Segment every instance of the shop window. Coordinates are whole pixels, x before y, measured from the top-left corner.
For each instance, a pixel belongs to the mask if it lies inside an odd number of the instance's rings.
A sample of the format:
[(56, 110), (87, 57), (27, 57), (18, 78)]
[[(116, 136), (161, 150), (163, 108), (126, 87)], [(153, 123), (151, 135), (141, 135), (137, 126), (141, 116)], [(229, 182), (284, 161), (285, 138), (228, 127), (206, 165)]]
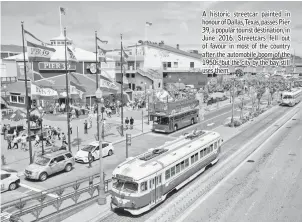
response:
[(19, 103), (25, 104), (25, 98), (22, 96), (20, 96), (19, 99)]
[(131, 83), (128, 83), (128, 86), (131, 90)]
[(174, 62), (174, 68), (178, 68), (178, 62)]
[(17, 96), (11, 95), (11, 102), (16, 103), (18, 102)]
[(128, 79), (130, 76), (130, 74), (127, 73), (126, 76)]
[(132, 78), (135, 78), (135, 74), (132, 74)]
[(132, 84), (132, 90), (135, 90), (135, 84)]
[(168, 68), (171, 68), (171, 62), (168, 62), (167, 65)]
[(194, 62), (190, 62), (190, 68), (194, 68)]

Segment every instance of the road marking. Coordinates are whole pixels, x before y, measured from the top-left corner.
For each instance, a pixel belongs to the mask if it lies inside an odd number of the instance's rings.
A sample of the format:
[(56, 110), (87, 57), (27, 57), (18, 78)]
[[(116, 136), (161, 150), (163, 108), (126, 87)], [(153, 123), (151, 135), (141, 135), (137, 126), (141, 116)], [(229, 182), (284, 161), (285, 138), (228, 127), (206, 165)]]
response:
[[(42, 192), (43, 192), (43, 191), (33, 187), (27, 185), (22, 183), (20, 183), (20, 186), (31, 190), (39, 193)], [(46, 195), (51, 197), (54, 198), (58, 198), (58, 196), (54, 194), (46, 194)]]
[(251, 206), (249, 208), (245, 214), (245, 215), (249, 215), (248, 214), (250, 211), (254, 206), (256, 202), (253, 202)]
[(207, 126), (211, 126), (215, 124), (216, 123), (209, 123), (211, 124), (207, 124)]
[(301, 139), (301, 136), (299, 136), (298, 141)]

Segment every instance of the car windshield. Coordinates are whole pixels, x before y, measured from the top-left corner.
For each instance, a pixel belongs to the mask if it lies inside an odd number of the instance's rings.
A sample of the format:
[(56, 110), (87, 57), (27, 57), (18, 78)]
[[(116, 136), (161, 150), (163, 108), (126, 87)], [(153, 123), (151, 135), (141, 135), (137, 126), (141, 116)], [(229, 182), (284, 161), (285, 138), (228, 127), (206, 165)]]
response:
[(289, 95), (284, 95), (283, 99), (291, 99), (293, 97)]
[(154, 116), (154, 123), (160, 124), (163, 125), (168, 125), (169, 123), (169, 118), (167, 117), (158, 116)]
[(87, 152), (92, 151), (95, 147), (96, 146), (89, 145), (87, 146), (83, 148), (82, 147), (82, 151), (86, 151)]
[(47, 164), (50, 160), (51, 159), (41, 156), (39, 156), (35, 158), (34, 163), (38, 165), (44, 166), (48, 165)]
[(124, 181), (122, 180), (114, 179), (113, 182), (113, 187), (119, 190), (124, 191), (131, 192), (131, 193), (139, 191), (138, 190), (138, 184), (133, 182)]

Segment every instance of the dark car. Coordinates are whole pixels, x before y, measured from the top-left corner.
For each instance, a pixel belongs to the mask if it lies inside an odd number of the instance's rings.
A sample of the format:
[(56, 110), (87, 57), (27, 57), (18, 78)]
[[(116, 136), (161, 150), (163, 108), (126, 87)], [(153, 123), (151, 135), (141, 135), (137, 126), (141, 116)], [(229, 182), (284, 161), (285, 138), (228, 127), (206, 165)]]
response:
[(217, 102), (217, 99), (215, 98), (211, 98), (207, 101), (207, 105), (209, 105), (213, 104)]

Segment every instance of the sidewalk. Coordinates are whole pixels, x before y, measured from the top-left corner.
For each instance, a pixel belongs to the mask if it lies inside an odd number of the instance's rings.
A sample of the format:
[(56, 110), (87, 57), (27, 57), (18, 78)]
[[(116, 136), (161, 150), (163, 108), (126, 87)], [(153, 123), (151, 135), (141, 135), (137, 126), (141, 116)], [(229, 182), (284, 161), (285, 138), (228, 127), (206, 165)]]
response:
[[(111, 129), (105, 133), (105, 141), (111, 142), (115, 144), (125, 140), (126, 133), (131, 133), (132, 138), (149, 132), (151, 131), (152, 124), (147, 125), (146, 115), (144, 115), (143, 130), (142, 132), (142, 110), (136, 110), (129, 112), (129, 110), (125, 110), (124, 115), (124, 120), (127, 115), (130, 119), (131, 115), (135, 120), (133, 130), (124, 130), (124, 136), (122, 137), (118, 132), (116, 128), (121, 122), (121, 117), (115, 116), (111, 118), (104, 116), (105, 120), (105, 124), (110, 125)], [(84, 123), (85, 119), (78, 119), (72, 120), (72, 125), (73, 131), (71, 135), (71, 150), (74, 154), (79, 150), (77, 149), (86, 145), (95, 140), (95, 134), (97, 133), (96, 124), (96, 116), (94, 116), (92, 122), (92, 128), (88, 129), (88, 134), (84, 134)], [(25, 152), (20, 150), (21, 145), (19, 143), (19, 149), (7, 150), (7, 143), (4, 139), (4, 136), (1, 136), (1, 152), (5, 157), (6, 164), (5, 166), (16, 170), (23, 173), (23, 171), (29, 163), (29, 151)], [(43, 121), (43, 125), (48, 125), (60, 127), (65, 134), (67, 134), (67, 126), (66, 121), (55, 121), (47, 119)], [(36, 148), (33, 140), (32, 144), (33, 154), (38, 151), (41, 151), (41, 146)], [(62, 140), (56, 140), (55, 145), (57, 146), (61, 146)], [(11, 121), (5, 120), (2, 122), (6, 124), (8, 123), (13, 124)], [(78, 138), (77, 137), (77, 128), (79, 129)], [(45, 150), (50, 147), (44, 147)], [(144, 114), (148, 114), (145, 111)]]

